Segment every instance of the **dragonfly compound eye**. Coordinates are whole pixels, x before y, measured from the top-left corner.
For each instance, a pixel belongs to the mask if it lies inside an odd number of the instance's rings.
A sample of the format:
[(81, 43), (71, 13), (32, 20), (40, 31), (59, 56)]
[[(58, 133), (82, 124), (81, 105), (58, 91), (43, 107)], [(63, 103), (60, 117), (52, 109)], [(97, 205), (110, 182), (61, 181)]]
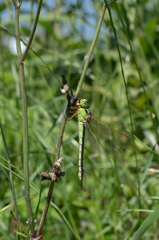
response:
[(83, 98), (82, 105), (85, 107), (89, 107), (88, 101), (84, 99)]

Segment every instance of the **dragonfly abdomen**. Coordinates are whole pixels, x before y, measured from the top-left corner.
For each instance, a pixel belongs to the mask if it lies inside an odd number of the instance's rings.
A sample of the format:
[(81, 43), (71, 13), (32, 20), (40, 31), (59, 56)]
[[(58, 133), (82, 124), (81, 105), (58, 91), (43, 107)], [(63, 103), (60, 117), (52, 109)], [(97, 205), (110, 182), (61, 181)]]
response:
[(84, 145), (85, 129), (85, 123), (80, 121), (79, 120), (79, 125), (78, 123), (79, 129), (78, 128), (79, 134), (79, 169), (78, 174), (79, 180), (81, 181), (81, 185), (82, 187), (83, 172), (83, 161), (84, 149)]

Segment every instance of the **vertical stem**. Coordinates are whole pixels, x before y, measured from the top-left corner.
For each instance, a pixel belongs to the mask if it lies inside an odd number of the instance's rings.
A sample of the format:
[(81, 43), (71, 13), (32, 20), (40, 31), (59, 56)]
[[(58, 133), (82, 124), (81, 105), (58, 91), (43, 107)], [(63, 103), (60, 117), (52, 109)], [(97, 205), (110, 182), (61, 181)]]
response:
[(103, 6), (100, 17), (97, 27), (94, 38), (89, 51), (84, 67), (82, 73), (81, 77), (76, 90), (75, 97), (75, 99), (78, 95), (81, 89), (86, 73), (90, 59), (92, 55), (93, 51), (95, 47), (95, 46), (99, 33), (103, 20), (106, 8), (105, 4), (103, 4)]
[(25, 83), (24, 66), (22, 62), (20, 62), (21, 56), (20, 36), (19, 31), (19, 11), (21, 3), (15, 5), (15, 24), (16, 42), (18, 57), (19, 65), (20, 79), (21, 83), (22, 101), (22, 108), (23, 128), (23, 158), (24, 178), (25, 198), (26, 203), (27, 213), (31, 236), (34, 237), (35, 235), (33, 218), (32, 214), (31, 201), (30, 196), (29, 177), (29, 166), (28, 147), (28, 127), (27, 108), (27, 103), (26, 88)]

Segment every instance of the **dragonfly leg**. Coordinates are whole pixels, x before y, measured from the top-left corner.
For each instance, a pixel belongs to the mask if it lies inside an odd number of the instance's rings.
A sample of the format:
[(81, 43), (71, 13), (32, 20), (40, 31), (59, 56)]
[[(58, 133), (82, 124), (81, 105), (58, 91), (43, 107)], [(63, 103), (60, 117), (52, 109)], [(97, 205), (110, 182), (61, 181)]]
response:
[(72, 116), (71, 116), (69, 120), (70, 120), (77, 114), (77, 110), (76, 112), (74, 112)]
[[(71, 109), (72, 112), (68, 115), (73, 115), (69, 118), (68, 119), (65, 112), (64, 117), (69, 121), (78, 113), (77, 109), (78, 111), (78, 107), (77, 106), (73, 106), (68, 108)], [(74, 113), (74, 111), (75, 111), (75, 112)]]
[(78, 110), (78, 107), (74, 106), (73, 106), (71, 107), (70, 108), (70, 109), (77, 110)]
[(77, 113), (77, 112), (78, 111), (74, 112), (72, 116), (69, 118), (68, 119), (65, 112), (64, 116), (69, 122)]

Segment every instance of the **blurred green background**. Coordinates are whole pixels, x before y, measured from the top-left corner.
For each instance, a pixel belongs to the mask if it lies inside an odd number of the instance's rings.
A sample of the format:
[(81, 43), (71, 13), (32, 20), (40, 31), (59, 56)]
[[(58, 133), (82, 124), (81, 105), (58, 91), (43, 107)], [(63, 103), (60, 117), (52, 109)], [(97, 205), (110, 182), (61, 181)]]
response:
[[(45, 239), (75, 239), (75, 235), (79, 239), (89, 240), (94, 239), (129, 239), (148, 215), (159, 206), (158, 199), (159, 186), (158, 181), (158, 145), (154, 148), (158, 140), (159, 129), (158, 122), (159, 92), (159, 14), (158, 1), (143, 0), (143, 1), (128, 0), (123, 2), (117, 1), (118, 9), (115, 4), (110, 5), (117, 36), (127, 86), (125, 89), (121, 68), (121, 64), (108, 12), (106, 11), (104, 19), (92, 58), (79, 97), (88, 99), (91, 111), (94, 116), (120, 132), (126, 130), (131, 133), (131, 118), (133, 125), (135, 142), (137, 147), (136, 156), (133, 148), (125, 152), (125, 159), (118, 163), (125, 182), (120, 184), (113, 166), (103, 155), (93, 153), (86, 138), (85, 144), (83, 189), (81, 191), (78, 177), (78, 130), (76, 117), (66, 124), (61, 154), (64, 158), (62, 170), (67, 174), (55, 186), (52, 200), (63, 214), (71, 226), (75, 234), (70, 229), (54, 205), (50, 206), (43, 232)], [(46, 171), (50, 171), (55, 155), (57, 143), (64, 111), (67, 104), (66, 96), (60, 92), (62, 73), (66, 76), (69, 87), (75, 92), (79, 81), (84, 63), (84, 59), (89, 50), (101, 12), (103, 1), (95, 1), (91, 0), (79, 1), (44, 1), (42, 8), (36, 33), (30, 50), (25, 61), (25, 70), (28, 110), (30, 175), (32, 208), (35, 213), (39, 198), (39, 192), (41, 185), (40, 173)], [(11, 160), (18, 208), (19, 220), (27, 227), (27, 217), (25, 205), (23, 175), (22, 142), (22, 107), (18, 60), (16, 55), (15, 38), (10, 34), (15, 34), (15, 21), (13, 3), (4, 1), (0, 6), (1, 16), (0, 40), (1, 44), (0, 65), (0, 118), (7, 144)], [(8, 167), (1, 137), (0, 142), (1, 183), (0, 188), (0, 239), (17, 239), (13, 233), (16, 227), (10, 213), (13, 209)], [(23, 1), (20, 12), (20, 36), (26, 44), (34, 22), (38, 1)], [(37, 227), (40, 220), (48, 190), (49, 183), (45, 181), (42, 185), (42, 194), (37, 219)], [(159, 239), (158, 223), (156, 222), (146, 233), (142, 239)], [(130, 102), (130, 109), (127, 102), (126, 91)]]

